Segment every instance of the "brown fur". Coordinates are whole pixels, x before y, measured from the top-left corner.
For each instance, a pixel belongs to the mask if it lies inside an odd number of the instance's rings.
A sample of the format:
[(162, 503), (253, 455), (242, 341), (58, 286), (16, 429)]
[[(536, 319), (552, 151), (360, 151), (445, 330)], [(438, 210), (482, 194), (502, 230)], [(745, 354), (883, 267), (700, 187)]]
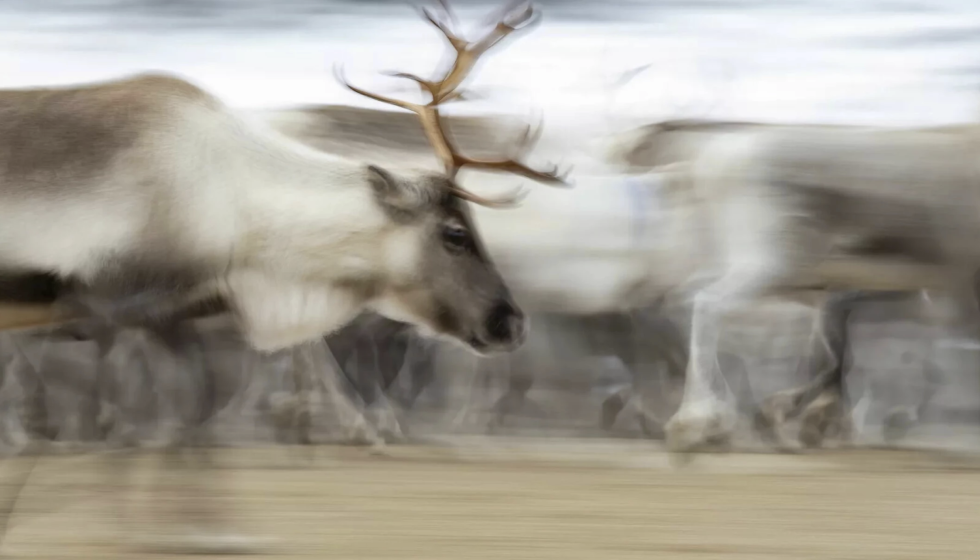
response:
[(13, 190), (28, 187), (32, 196), (43, 194), (57, 196), (62, 188), (79, 186), (105, 172), (116, 158), (136, 145), (141, 136), (157, 127), (166, 125), (177, 100), (183, 103), (198, 103), (218, 107), (219, 102), (201, 89), (179, 78), (164, 75), (144, 74), (125, 79), (81, 86), (0, 91), (0, 190), (4, 195), (15, 194)]

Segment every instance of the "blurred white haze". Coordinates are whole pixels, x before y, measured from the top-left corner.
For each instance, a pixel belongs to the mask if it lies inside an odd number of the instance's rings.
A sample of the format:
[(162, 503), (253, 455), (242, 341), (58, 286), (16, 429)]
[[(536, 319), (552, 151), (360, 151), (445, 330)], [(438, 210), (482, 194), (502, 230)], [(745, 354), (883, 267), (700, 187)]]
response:
[[(509, 41), (481, 66), (471, 85), (485, 99), (453, 107), (455, 113), (496, 110), (520, 114), (542, 111), (549, 134), (574, 128), (580, 133), (605, 132), (642, 120), (684, 117), (800, 122), (825, 122), (906, 125), (960, 122), (980, 115), (980, 3), (975, 0), (819, 0), (785, 1), (731, 0), (554, 0), (535, 3), (545, 18), (538, 28)], [(428, 74), (444, 52), (443, 40), (406, 3), (397, 1), (259, 0), (0, 0), (0, 88), (99, 80), (150, 69), (173, 71), (213, 91), (234, 107), (269, 108), (303, 104), (349, 104), (385, 108), (340, 88), (331, 73), (333, 63), (343, 63), (352, 82), (408, 97), (416, 93), (404, 84), (376, 73), (393, 69)], [(462, 22), (472, 25), (497, 6), (490, 0), (455, 1)], [(625, 72), (646, 64), (651, 65), (612, 98), (610, 85)]]

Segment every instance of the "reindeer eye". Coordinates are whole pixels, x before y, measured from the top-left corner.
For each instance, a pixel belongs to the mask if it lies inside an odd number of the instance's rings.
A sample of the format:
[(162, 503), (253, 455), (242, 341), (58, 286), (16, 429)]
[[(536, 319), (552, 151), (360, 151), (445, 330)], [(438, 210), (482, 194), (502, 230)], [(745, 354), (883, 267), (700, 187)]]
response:
[(469, 241), (469, 233), (466, 228), (456, 225), (446, 225), (443, 229), (442, 235), (445, 242), (450, 245), (457, 248), (462, 248), (468, 245)]

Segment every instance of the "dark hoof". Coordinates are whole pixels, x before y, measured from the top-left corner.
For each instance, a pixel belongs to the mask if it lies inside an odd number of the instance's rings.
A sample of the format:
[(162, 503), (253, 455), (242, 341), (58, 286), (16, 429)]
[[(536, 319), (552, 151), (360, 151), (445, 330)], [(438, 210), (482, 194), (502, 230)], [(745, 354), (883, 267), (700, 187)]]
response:
[(783, 437), (779, 427), (783, 424), (775, 419), (772, 413), (760, 408), (753, 417), (753, 429), (762, 441), (762, 442), (778, 451), (785, 452), (795, 451), (787, 442)]
[(822, 447), (824, 443), (826, 435), (826, 427), (817, 422), (803, 422), (800, 429), (799, 436), (800, 443), (807, 449), (814, 449)]
[(600, 424), (601, 430), (610, 431), (615, 423), (619, 415), (622, 411), (625, 405), (625, 401), (621, 395), (616, 394), (606, 398), (602, 405)]
[(906, 437), (911, 429), (916, 423), (911, 412), (906, 408), (890, 411), (884, 420), (882, 433), (885, 441), (890, 444), (895, 443)]

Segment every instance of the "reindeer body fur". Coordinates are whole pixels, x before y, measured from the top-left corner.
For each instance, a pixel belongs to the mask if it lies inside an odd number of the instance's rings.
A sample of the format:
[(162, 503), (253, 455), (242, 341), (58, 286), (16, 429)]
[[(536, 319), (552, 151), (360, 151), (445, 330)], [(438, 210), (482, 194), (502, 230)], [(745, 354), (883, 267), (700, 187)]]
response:
[[(195, 86), (176, 77), (149, 74), (87, 86), (0, 92), (0, 272), (9, 277), (36, 274), (55, 275), (65, 291), (69, 285), (134, 307), (138, 313), (168, 313), (184, 305), (213, 297), (223, 298), (236, 313), (247, 339), (258, 349), (271, 351), (317, 338), (336, 329), (370, 305), (419, 323), (419, 313), (435, 315), (438, 309), (406, 309), (404, 294), (413, 290), (427, 261), (423, 246), (427, 233), (396, 205), (436, 197), (436, 214), (448, 213), (465, 222), (465, 208), (427, 190), (434, 174), (415, 174), (402, 185), (390, 185), (394, 205), (382, 203), (385, 191), (377, 189), (378, 180), (400, 181), (402, 177), (384, 174), (383, 180), (364, 163), (319, 152), (272, 130), (259, 119), (234, 111)], [(402, 299), (388, 297), (395, 288), (402, 289)]]

